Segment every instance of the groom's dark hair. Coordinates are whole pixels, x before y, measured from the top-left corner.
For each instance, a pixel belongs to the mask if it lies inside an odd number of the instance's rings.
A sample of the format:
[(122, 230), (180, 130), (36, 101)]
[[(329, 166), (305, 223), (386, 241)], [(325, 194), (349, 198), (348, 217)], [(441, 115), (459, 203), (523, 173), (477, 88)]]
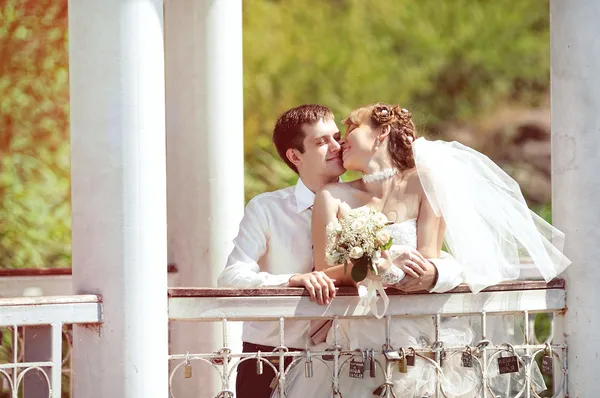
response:
[(306, 104), (291, 109), (282, 114), (277, 121), (274, 129), (273, 140), (275, 146), (281, 159), (293, 170), (298, 173), (296, 166), (287, 158), (286, 153), (289, 148), (296, 149), (303, 153), (305, 149), (303, 143), (305, 136), (303, 125), (309, 125), (317, 123), (320, 120), (330, 120), (334, 119), (333, 113), (329, 107), (316, 104)]

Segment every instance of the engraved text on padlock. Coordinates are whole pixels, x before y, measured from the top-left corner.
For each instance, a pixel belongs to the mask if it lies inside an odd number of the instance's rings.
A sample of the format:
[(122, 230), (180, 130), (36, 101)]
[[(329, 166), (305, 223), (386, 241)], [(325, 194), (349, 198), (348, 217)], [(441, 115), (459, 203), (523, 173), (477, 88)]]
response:
[(362, 379), (364, 378), (364, 373), (365, 369), (364, 362), (353, 359), (350, 361), (349, 368), (349, 377), (353, 378)]
[(501, 374), (514, 373), (519, 372), (519, 363), (517, 357), (513, 355), (506, 357), (498, 357), (498, 363), (499, 373)]

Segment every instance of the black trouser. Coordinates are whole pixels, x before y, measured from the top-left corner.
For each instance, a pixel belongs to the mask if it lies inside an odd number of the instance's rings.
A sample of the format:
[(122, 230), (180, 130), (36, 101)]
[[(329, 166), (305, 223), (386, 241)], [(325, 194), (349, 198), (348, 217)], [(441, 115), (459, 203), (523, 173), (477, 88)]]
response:
[[(276, 376), (273, 370), (268, 364), (263, 363), (263, 371), (262, 375), (257, 375), (257, 361), (250, 359), (241, 363), (237, 368), (236, 389), (236, 398), (269, 398), (273, 390), (270, 386)], [(260, 352), (271, 353), (276, 347), (265, 346), (244, 342), (243, 345), (243, 352)], [(278, 371), (279, 369), (279, 357), (275, 358), (268, 358)], [(286, 368), (290, 365), (293, 359), (292, 357), (286, 357), (284, 363)], [(302, 351), (295, 349), (288, 349), (291, 351)]]

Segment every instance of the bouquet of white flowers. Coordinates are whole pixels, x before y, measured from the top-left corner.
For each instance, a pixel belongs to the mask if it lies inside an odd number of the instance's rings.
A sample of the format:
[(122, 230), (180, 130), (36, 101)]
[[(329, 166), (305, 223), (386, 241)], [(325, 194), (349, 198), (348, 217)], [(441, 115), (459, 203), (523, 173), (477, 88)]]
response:
[(389, 249), (392, 245), (392, 239), (389, 233), (385, 230), (385, 226), (390, 223), (384, 214), (369, 207), (364, 206), (353, 210), (340, 220), (335, 220), (327, 225), (327, 234), (326, 257), (329, 265), (345, 265), (345, 272), (349, 261), (353, 265), (351, 275), (354, 281), (359, 282), (364, 280), (370, 271), (378, 276), (377, 264), (381, 256), (381, 251)]

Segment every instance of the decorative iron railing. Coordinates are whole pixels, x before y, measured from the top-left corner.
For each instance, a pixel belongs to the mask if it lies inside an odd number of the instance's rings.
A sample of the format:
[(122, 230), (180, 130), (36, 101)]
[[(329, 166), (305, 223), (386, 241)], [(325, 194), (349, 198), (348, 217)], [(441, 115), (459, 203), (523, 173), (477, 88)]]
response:
[[(70, 326), (74, 324), (94, 324), (102, 321), (101, 301), (98, 296), (91, 295), (6, 298), (0, 298), (0, 330), (1, 334), (0, 357), (0, 397), (13, 398), (45, 397), (60, 398), (69, 394), (68, 384), (70, 380), (70, 361), (72, 346)], [(63, 385), (66, 392), (63, 396)]]
[[(446, 294), (403, 294), (399, 292), (389, 292), (390, 302), (385, 318), (379, 323), (373, 318), (372, 327), (385, 328), (384, 340), (374, 347), (349, 347), (336, 331), (340, 324), (349, 319), (364, 319), (354, 289), (342, 288), (329, 306), (319, 306), (311, 302), (302, 289), (181, 289), (169, 289), (169, 311), (171, 321), (219, 322), (223, 331), (221, 341), (211, 352), (188, 352), (172, 353), (169, 358), (171, 364), (170, 385), (183, 378), (212, 369), (222, 382), (218, 397), (235, 397), (233, 374), (243, 361), (255, 361), (258, 374), (272, 368), (274, 379), (272, 384), (276, 396), (285, 397), (291, 392), (286, 382), (290, 372), (302, 373), (303, 378), (326, 372), (330, 377), (326, 387), (333, 397), (353, 397), (344, 387), (347, 373), (363, 372), (355, 377), (378, 378), (374, 394), (387, 397), (398, 396), (391, 387), (404, 365), (410, 368), (414, 361), (431, 368), (435, 378), (432, 396), (439, 397), (457, 396), (452, 390), (458, 373), (477, 381), (466, 396), (491, 397), (513, 397), (566, 396), (566, 371), (567, 367), (562, 329), (562, 316), (565, 310), (564, 280), (555, 280), (548, 284), (537, 281), (522, 281), (498, 285), (474, 295), (464, 285)], [(231, 349), (232, 342), (227, 333), (227, 323), (236, 321), (274, 321), (280, 324), (280, 345), (274, 352), (241, 352)], [(285, 323), (290, 320), (319, 320), (332, 319), (333, 326), (330, 343), (316, 350), (292, 351), (285, 346)], [(390, 326), (396, 322), (417, 317), (430, 320), (434, 338), (412, 347), (394, 347), (389, 343), (394, 340)], [(472, 340), (464, 345), (451, 345), (444, 341), (444, 331), (449, 323), (463, 325), (474, 332)], [(285, 358), (292, 358), (292, 365), (286, 368)], [(369, 361), (360, 366), (352, 365), (357, 362)], [(445, 378), (453, 372), (452, 380)], [(177, 398), (172, 389), (171, 396)]]
[[(501, 284), (474, 295), (464, 285), (446, 294), (405, 294), (389, 291), (390, 304), (384, 319), (370, 323), (384, 330), (382, 343), (371, 347), (350, 347), (337, 332), (341, 324), (350, 320), (370, 318), (362, 315), (355, 289), (342, 288), (329, 306), (319, 306), (311, 302), (303, 289), (193, 289), (169, 288), (169, 317), (172, 322), (220, 323), (223, 333), (206, 352), (170, 352), (170, 385), (187, 376), (199, 377), (210, 368), (220, 381), (219, 397), (235, 397), (233, 374), (242, 361), (254, 362), (258, 373), (272, 369), (275, 395), (283, 397), (289, 392), (288, 376), (300, 368), (303, 377), (328, 376), (327, 386), (332, 396), (351, 397), (344, 384), (350, 371), (367, 379), (376, 379), (380, 396), (396, 396), (389, 387), (405, 365), (410, 373), (412, 363), (430, 368), (435, 379), (432, 397), (451, 397), (456, 374), (449, 381), (448, 374), (462, 366), (462, 375), (469, 374), (476, 382), (471, 393), (479, 397), (565, 397), (567, 365), (562, 324), (565, 307), (565, 286), (561, 279), (548, 284), (537, 281), (524, 281)], [(0, 298), (0, 398), (69, 397), (71, 337), (70, 326), (74, 324), (93, 324), (102, 322), (102, 300), (96, 295)], [(272, 352), (242, 352), (231, 347), (238, 345), (227, 333), (228, 322), (261, 321), (279, 323), (279, 348)], [(291, 320), (332, 320), (332, 326), (329, 343), (310, 350), (292, 351), (285, 346), (285, 324)], [(425, 319), (431, 323), (432, 337), (412, 346), (395, 347), (392, 326), (403, 319)], [(451, 324), (465, 325), (474, 333), (468, 344), (455, 345), (444, 342), (444, 330)], [(284, 366), (286, 358), (291, 358), (292, 366)], [(541, 373), (546, 386), (538, 385)]]

